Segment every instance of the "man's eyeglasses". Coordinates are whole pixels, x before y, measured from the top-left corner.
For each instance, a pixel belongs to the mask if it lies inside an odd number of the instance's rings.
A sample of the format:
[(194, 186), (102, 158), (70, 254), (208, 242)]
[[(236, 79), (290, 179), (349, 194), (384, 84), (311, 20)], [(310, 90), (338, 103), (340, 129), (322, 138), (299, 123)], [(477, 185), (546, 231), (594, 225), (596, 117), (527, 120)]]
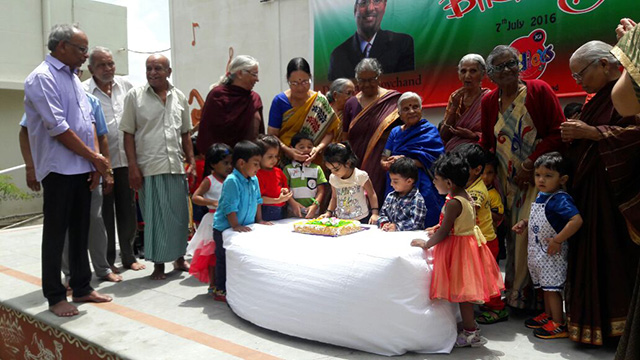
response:
[(516, 67), (517, 67), (519, 62), (517, 60), (513, 59), (513, 60), (508, 61), (501, 64), (497, 65), (491, 67), (492, 72), (501, 72), (506, 69), (512, 69)]
[(585, 71), (592, 65), (597, 61), (600, 59), (596, 59), (591, 62), (585, 67), (580, 71), (576, 73), (572, 73), (572, 77), (577, 81), (581, 81), (583, 77)]
[(68, 44), (76, 48), (82, 52), (83, 54), (87, 54), (88, 52), (88, 47), (81, 46), (70, 42), (65, 42)]
[(360, 7), (365, 7), (370, 4), (372, 4), (375, 6), (382, 4), (384, 2), (386, 2), (386, 0), (358, 0), (356, 4)]
[(378, 80), (378, 76), (375, 76), (377, 77), (363, 79), (363, 78), (356, 77), (357, 82), (360, 83), (364, 84), (365, 83), (372, 83), (377, 81)]
[(312, 82), (309, 80), (303, 80), (301, 81), (290, 81), (287, 83), (291, 86), (297, 87), (298, 86), (307, 86)]

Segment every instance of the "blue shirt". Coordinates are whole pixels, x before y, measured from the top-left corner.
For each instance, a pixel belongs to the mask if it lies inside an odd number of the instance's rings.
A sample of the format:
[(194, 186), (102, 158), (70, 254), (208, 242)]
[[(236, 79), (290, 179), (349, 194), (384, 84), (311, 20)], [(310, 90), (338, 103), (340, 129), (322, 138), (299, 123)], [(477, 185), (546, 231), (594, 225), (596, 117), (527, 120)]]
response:
[(425, 220), (427, 213), (427, 208), (423, 198), (415, 186), (406, 195), (402, 196), (395, 190), (388, 194), (380, 211), (380, 216), (378, 220), (378, 224), (391, 223), (395, 224), (398, 231), (423, 230)]
[[(545, 208), (545, 214), (547, 219), (557, 234), (563, 229), (572, 217), (579, 214), (579, 212), (571, 196), (564, 192), (559, 192), (550, 199)], [(544, 203), (554, 193), (539, 192), (535, 201), (537, 203)]]
[(273, 100), (271, 106), (269, 114), (269, 119), (268, 126), (271, 127), (280, 129), (282, 125), (283, 115), (285, 112), (292, 108), (292, 106), (289, 100), (283, 92), (276, 95)]
[(90, 162), (66, 147), (60, 142), (55, 137), (71, 129), (85, 145), (94, 150), (94, 119), (91, 113), (91, 106), (79, 80), (69, 67), (51, 55), (47, 55), (45, 59), (25, 80), (25, 96), (24, 100), (26, 117), (30, 146), (34, 162), (37, 181), (41, 181), (51, 172), (66, 175), (71, 175), (87, 173), (95, 170)]
[(235, 212), (238, 220), (238, 224), (244, 226), (255, 223), (256, 214), (258, 205), (262, 204), (262, 201), (259, 184), (257, 177), (247, 178), (235, 168), (232, 173), (228, 175), (224, 182), (218, 207), (214, 215), (214, 230), (223, 231), (231, 227), (227, 217), (228, 214)]
[(86, 95), (91, 105), (92, 110), (91, 112), (95, 120), (96, 132), (98, 136), (106, 135), (108, 132), (108, 130), (103, 110), (99, 99), (93, 95), (86, 93)]

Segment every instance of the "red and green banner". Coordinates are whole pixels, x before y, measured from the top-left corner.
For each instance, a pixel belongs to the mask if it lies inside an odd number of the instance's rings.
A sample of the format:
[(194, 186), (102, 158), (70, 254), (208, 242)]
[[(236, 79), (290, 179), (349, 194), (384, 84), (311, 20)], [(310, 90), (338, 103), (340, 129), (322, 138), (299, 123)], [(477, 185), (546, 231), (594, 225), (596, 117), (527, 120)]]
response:
[[(402, 91), (415, 91), (423, 97), (425, 107), (445, 106), (450, 93), (461, 86), (457, 73), (458, 62), (466, 53), (477, 53), (486, 57), (495, 46), (501, 44), (513, 46), (522, 53), (521, 62), (522, 78), (527, 79), (539, 78), (549, 83), (559, 96), (572, 96), (584, 94), (581, 87), (572, 79), (568, 63), (571, 54), (581, 45), (591, 40), (601, 40), (613, 45), (616, 41), (615, 28), (621, 18), (626, 17), (640, 20), (640, 0), (387, 0), (385, 5), (383, 0), (310, 0), (311, 14), (314, 25), (314, 77), (316, 90), (326, 90), (330, 84), (329, 77), (330, 58), (335, 49), (356, 33), (355, 9), (361, 6), (386, 5), (380, 29), (412, 36), (414, 48), (414, 70), (385, 74), (380, 79), (381, 86)], [(484, 86), (494, 87), (489, 80), (485, 79)]]

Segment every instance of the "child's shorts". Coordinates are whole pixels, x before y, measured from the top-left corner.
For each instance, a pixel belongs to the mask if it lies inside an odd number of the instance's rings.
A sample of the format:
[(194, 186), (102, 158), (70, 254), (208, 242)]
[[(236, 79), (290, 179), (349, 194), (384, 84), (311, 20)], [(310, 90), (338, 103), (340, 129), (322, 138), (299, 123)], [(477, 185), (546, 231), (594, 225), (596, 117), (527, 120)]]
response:
[(532, 281), (534, 288), (542, 288), (543, 291), (563, 291), (565, 284), (567, 275), (568, 255), (568, 244), (566, 241), (562, 243), (560, 252), (554, 255), (549, 255), (547, 252), (548, 243), (545, 239), (538, 242), (533, 239), (529, 239), (528, 252), (528, 265)]
[(286, 214), (286, 210), (287, 206), (262, 205), (262, 219), (265, 221), (274, 221), (284, 219)]

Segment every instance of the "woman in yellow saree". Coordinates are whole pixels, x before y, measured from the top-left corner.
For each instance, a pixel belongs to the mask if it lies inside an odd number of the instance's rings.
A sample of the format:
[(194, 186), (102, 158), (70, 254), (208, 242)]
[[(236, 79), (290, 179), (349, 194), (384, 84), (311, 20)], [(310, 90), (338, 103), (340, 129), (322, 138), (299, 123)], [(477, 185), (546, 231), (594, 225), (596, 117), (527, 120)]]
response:
[[(287, 80), (290, 88), (275, 96), (272, 102), (269, 118), (268, 134), (277, 136), (281, 142), (281, 149), (288, 158), (303, 163), (313, 162), (318, 164), (322, 163), (322, 150), (340, 134), (339, 121), (326, 97), (320, 93), (311, 91), (311, 72), (309, 64), (304, 58), (299, 57), (291, 60), (287, 67)], [(290, 147), (291, 138), (298, 132), (305, 132), (313, 138), (314, 147), (310, 154), (305, 154), (295, 149)]]

